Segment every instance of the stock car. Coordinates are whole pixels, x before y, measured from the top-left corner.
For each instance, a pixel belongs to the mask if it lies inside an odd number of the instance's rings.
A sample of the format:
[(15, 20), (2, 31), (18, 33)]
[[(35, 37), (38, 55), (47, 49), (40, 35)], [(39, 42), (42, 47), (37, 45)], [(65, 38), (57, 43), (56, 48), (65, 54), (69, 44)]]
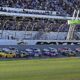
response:
[(58, 48), (58, 52), (61, 53), (63, 53), (69, 49), (66, 47), (62, 48)]
[(11, 47), (9, 48), (12, 53), (17, 53), (18, 51), (18, 49), (14, 47)]
[(42, 53), (40, 49), (38, 48), (37, 48), (33, 49), (33, 50), (35, 57), (41, 57), (42, 55)]
[(28, 57), (29, 54), (24, 50), (22, 51), (21, 49), (20, 51), (14, 47), (10, 47), (9, 49), (11, 50), (11, 53), (15, 53), (16, 54), (16, 58), (23, 58)]
[(28, 58), (29, 57), (29, 53), (28, 53), (25, 51), (20, 51), (20, 54), (19, 52), (18, 57), (23, 58)]
[(29, 54), (30, 57), (34, 57), (35, 56), (32, 48), (28, 48), (24, 50)]
[(59, 48), (58, 50), (62, 55), (71, 57), (72, 56), (76, 56), (76, 52), (70, 49), (70, 48), (65, 47), (63, 48)]
[(44, 48), (43, 51), (42, 51), (44, 56), (47, 56), (54, 57), (58, 55), (58, 53), (57, 49), (50, 47), (48, 49)]
[(78, 48), (77, 48), (74, 50), (78, 53), (80, 53), (80, 47)]
[(63, 55), (71, 57), (73, 56), (77, 56), (76, 55), (75, 51), (67, 51), (63, 53)]
[(57, 49), (50, 47), (49, 48), (50, 52), (50, 56), (58, 56), (58, 52)]
[(0, 50), (0, 57), (5, 58), (11, 58), (16, 57), (16, 54), (7, 52), (10, 50), (7, 48), (2, 48), (4, 49)]
[(50, 52), (50, 50), (45, 48), (42, 50), (42, 54), (45, 56), (49, 56)]
[(14, 53), (6, 53), (6, 58), (15, 58), (16, 56), (16, 54)]
[(2, 51), (4, 54), (4, 56), (2, 57), (9, 58), (15, 58), (16, 57), (16, 53), (11, 50), (8, 48), (3, 48)]
[(3, 52), (3, 51), (0, 47), (0, 58), (5, 58), (6, 56), (5, 52)]

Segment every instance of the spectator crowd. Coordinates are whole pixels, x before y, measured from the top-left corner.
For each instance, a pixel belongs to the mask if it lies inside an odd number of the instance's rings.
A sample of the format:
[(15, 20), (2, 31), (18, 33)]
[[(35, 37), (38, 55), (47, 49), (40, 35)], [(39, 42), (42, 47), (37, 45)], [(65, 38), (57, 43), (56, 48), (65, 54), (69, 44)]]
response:
[[(9, 7), (18, 8), (27, 9), (42, 10), (56, 11), (59, 15), (67, 16), (71, 16), (73, 15), (73, 11), (76, 9), (77, 11), (80, 7), (80, 0), (0, 0), (0, 7)], [(11, 30), (25, 30), (29, 31), (31, 30), (36, 31), (40, 30), (49, 31), (68, 31), (69, 27), (66, 20), (61, 20), (45, 19), (29, 18), (22, 18), (19, 20), (18, 18), (14, 18), (10, 19), (10, 17), (0, 17), (0, 29)], [(79, 26), (78, 24), (76, 29), (80, 31), (80, 24)]]

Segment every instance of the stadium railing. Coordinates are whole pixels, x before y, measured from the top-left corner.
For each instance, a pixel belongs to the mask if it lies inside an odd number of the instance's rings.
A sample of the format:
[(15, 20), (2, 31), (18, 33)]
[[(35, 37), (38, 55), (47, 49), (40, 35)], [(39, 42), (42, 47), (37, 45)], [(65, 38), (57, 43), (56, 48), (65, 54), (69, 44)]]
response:
[[(28, 17), (41, 18), (45, 18), (58, 19), (71, 20), (76, 18), (75, 16), (73, 19), (73, 17), (59, 16), (57, 16), (55, 11), (48, 11), (38, 10), (26, 9), (22, 9), (18, 8), (20, 9), (16, 8), (2, 7), (0, 7), (0, 15), (3, 16), (10, 16), (23, 17)], [(80, 18), (77, 18), (79, 21), (80, 19)], [(55, 15), (52, 15), (53, 12)]]
[[(50, 19), (48, 18), (53, 19), (58, 19), (71, 20), (76, 18), (77, 17), (72, 18), (74, 17), (68, 17), (62, 16), (58, 16), (46, 15), (33, 14), (29, 14), (25, 13), (27, 14), (23, 13), (19, 13), (11, 12), (12, 13), (8, 12), (4, 12), (0, 11), (0, 15), (3, 16), (10, 16), (23, 17), (28, 17), (41, 18), (46, 18)], [(80, 20), (80, 18), (77, 19)]]
[(56, 15), (56, 11), (50, 11), (44, 10), (40, 10), (28, 9), (17, 8), (5, 7), (0, 7), (0, 10), (8, 12), (12, 12), (21, 13), (25, 13), (23, 12), (28, 13), (40, 14), (44, 14), (47, 15), (45, 14), (52, 15)]

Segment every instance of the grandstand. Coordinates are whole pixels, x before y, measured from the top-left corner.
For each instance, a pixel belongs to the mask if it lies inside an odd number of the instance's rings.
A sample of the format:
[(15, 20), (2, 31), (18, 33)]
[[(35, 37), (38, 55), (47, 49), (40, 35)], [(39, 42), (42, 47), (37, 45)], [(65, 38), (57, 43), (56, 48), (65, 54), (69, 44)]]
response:
[[(69, 23), (68, 25), (68, 20), (80, 20), (80, 11), (79, 13), (80, 4), (79, 6), (80, 0), (0, 0), (0, 45), (16, 45), (20, 42), (22, 42), (29, 45), (34, 45), (39, 42), (80, 42), (80, 24), (75, 25), (70, 27)], [(73, 29), (71, 28), (74, 27)]]

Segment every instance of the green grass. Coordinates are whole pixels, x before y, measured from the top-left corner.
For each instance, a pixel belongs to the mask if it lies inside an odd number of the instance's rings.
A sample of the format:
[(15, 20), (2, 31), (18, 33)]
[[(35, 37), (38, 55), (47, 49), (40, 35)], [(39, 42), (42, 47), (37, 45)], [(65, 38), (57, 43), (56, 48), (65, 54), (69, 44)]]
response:
[(78, 58), (58, 58), (54, 59), (50, 59), (34, 60), (21, 60), (5, 61), (0, 61), (0, 80), (80, 80), (80, 59)]

